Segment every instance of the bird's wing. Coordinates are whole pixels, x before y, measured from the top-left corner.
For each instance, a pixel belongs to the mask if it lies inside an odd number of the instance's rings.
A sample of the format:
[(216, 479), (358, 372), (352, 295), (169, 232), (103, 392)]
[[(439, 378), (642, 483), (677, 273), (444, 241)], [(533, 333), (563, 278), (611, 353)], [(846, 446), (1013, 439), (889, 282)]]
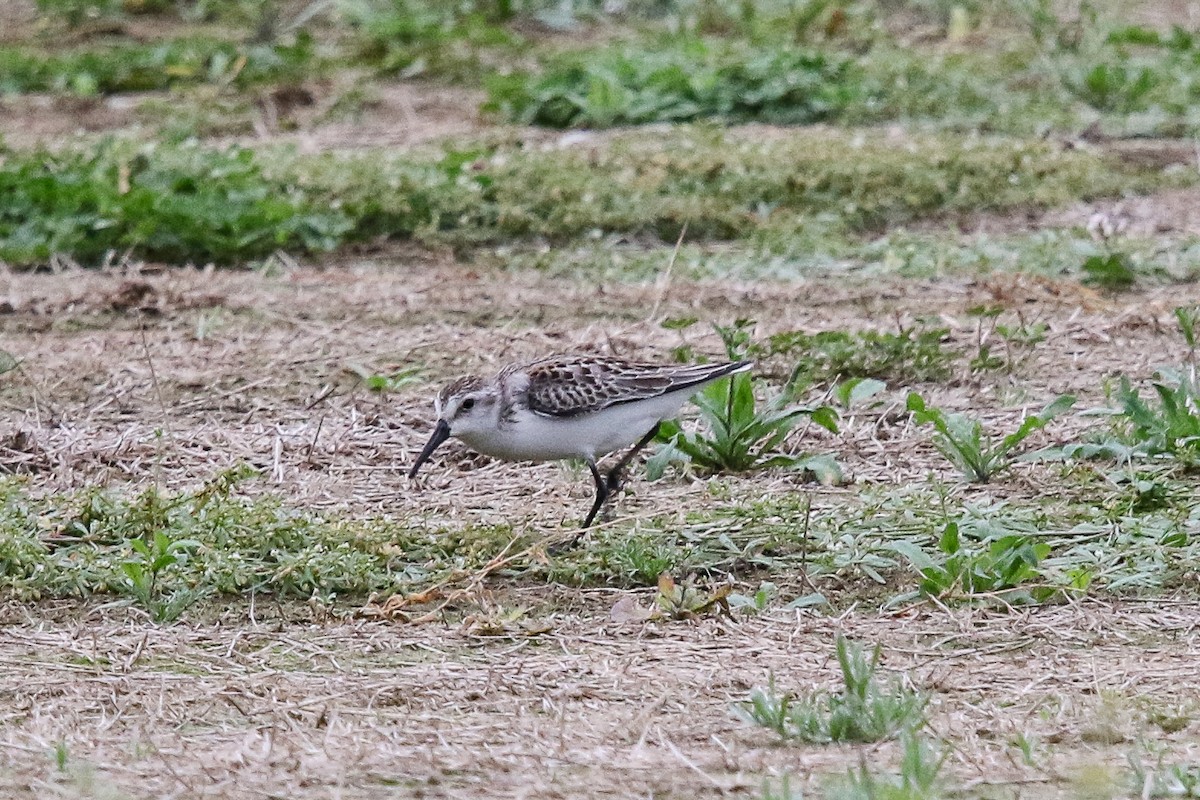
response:
[(651, 398), (693, 387), (697, 388), (710, 381), (750, 367), (750, 362), (742, 362), (696, 365), (664, 365), (637, 363), (609, 357), (591, 356), (563, 356), (549, 358), (529, 365), (523, 369), (529, 378), (528, 395), (529, 409), (550, 416), (566, 417), (595, 412), (618, 404)]

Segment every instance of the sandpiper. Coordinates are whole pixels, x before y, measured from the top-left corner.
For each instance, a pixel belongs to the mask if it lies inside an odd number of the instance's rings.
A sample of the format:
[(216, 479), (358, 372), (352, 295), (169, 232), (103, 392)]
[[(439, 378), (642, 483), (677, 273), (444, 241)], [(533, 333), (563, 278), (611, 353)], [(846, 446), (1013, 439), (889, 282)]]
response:
[[(588, 466), (596, 485), (596, 496), (578, 534), (567, 544), (574, 544), (593, 521), (606, 500), (620, 487), (622, 469), (657, 435), (661, 421), (674, 417), (687, 399), (710, 382), (751, 368), (749, 361), (694, 365), (666, 365), (630, 362), (619, 358), (590, 355), (559, 355), (524, 364), (509, 364), (488, 380), (472, 376), (459, 378), (441, 389), (434, 401), (437, 420), (433, 433), (410, 470), (412, 479), (438, 446), (453, 435), (477, 452), (510, 461), (541, 461), (581, 458)], [(603, 477), (596, 460), (631, 443), (633, 447)]]

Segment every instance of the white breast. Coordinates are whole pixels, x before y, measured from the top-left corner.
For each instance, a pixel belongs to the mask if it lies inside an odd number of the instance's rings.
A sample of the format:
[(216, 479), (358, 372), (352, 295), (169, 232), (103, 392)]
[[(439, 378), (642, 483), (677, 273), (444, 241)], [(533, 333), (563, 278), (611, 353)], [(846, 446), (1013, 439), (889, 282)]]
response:
[(570, 417), (554, 417), (521, 410), (511, 422), (497, 429), (470, 433), (458, 437), (467, 445), (478, 452), (508, 460), (547, 461), (574, 458), (599, 458), (606, 454), (633, 444), (646, 435), (657, 422), (674, 417), (687, 399), (697, 388), (692, 388), (652, 398), (612, 406), (598, 412)]

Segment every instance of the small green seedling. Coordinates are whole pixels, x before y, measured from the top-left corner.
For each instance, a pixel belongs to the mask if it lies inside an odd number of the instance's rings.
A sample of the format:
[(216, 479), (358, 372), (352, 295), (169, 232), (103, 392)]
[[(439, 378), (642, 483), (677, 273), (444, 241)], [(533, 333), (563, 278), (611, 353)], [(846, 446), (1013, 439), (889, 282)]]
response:
[(899, 775), (878, 775), (863, 758), (856, 768), (850, 768), (842, 781), (832, 781), (826, 796), (843, 800), (934, 800), (942, 795), (940, 775), (949, 751), (926, 743), (913, 731), (905, 731), (900, 737), (902, 753)]
[(201, 597), (198, 592), (185, 588), (175, 590), (165, 601), (160, 595), (159, 587), (160, 578), (172, 567), (186, 560), (190, 552), (200, 546), (198, 542), (189, 539), (173, 540), (164, 532), (160, 530), (154, 533), (149, 543), (143, 538), (134, 538), (126, 541), (134, 555), (120, 564), (126, 579), (126, 592), (148, 611), (155, 622), (170, 622), (176, 620), (186, 608)]
[[(1045, 602), (1057, 593), (1057, 588), (1046, 585), (1040, 565), (1051, 551), (1051, 546), (1022, 535), (1007, 535), (989, 542), (973, 543), (962, 539), (957, 521), (945, 524), (935, 555), (931, 555), (911, 541), (899, 540), (891, 543), (892, 549), (907, 559), (920, 573), (919, 594), (946, 602), (958, 599), (971, 599), (978, 596), (1001, 594), (1004, 601), (1010, 603)], [(917, 593), (896, 597), (893, 603), (912, 599)]]
[(1070, 395), (1062, 395), (1054, 399), (1037, 414), (1026, 416), (1017, 430), (997, 440), (985, 434), (979, 421), (960, 414), (946, 412), (939, 408), (929, 406), (920, 394), (913, 392), (908, 395), (907, 406), (917, 424), (932, 424), (936, 432), (933, 438), (934, 446), (957, 467), (966, 479), (972, 482), (987, 483), (995, 474), (1012, 464), (1011, 453), (1031, 434), (1074, 405), (1075, 397)]
[[(780, 451), (781, 445), (801, 420), (808, 419), (833, 433), (837, 432), (838, 413), (829, 406), (808, 407), (790, 404), (790, 395), (784, 391), (759, 408), (755, 396), (755, 379), (747, 371), (709, 385), (694, 398), (709, 434), (685, 432), (676, 420), (661, 423), (658, 440), (666, 444), (647, 461), (647, 472), (651, 480), (659, 479), (672, 462), (688, 463), (711, 472), (744, 472), (775, 467), (810, 470), (822, 483), (840, 482), (841, 476), (837, 463), (827, 456), (792, 455)], [(715, 326), (731, 359), (741, 358), (750, 346), (752, 321), (739, 319), (733, 326)]]
[(1188, 362), (1195, 365), (1198, 340), (1197, 335), (1197, 328), (1200, 323), (1200, 306), (1181, 307), (1174, 308), (1174, 314), (1181, 332), (1189, 349)]
[(736, 712), (745, 720), (773, 731), (782, 738), (821, 743), (834, 742), (876, 742), (891, 738), (904, 731), (914, 730), (924, 725), (925, 695), (910, 689), (897, 682), (881, 683), (876, 677), (882, 649), (877, 645), (868, 656), (863, 649), (839, 635), (836, 641), (836, 652), (842, 679), (842, 690), (836, 694), (818, 692), (799, 698), (777, 691), (773, 677), (766, 688), (755, 689), (747, 702), (736, 707)]
[(1119, 413), (1128, 425), (1128, 434), (1138, 454), (1148, 456), (1171, 456), (1188, 467), (1200, 463), (1200, 388), (1191, 369), (1181, 371), (1162, 369), (1152, 385), (1158, 396), (1158, 403), (1153, 405), (1143, 400), (1127, 378), (1122, 378), (1117, 397), (1121, 407)]
[(777, 587), (773, 582), (763, 581), (753, 595), (745, 595), (737, 593), (730, 594), (728, 598), (729, 605), (733, 608), (743, 609), (753, 614), (757, 614), (766, 610), (770, 602), (777, 595)]
[(417, 382), (420, 371), (419, 368), (410, 367), (387, 373), (378, 373), (358, 364), (349, 364), (345, 369), (358, 377), (369, 390), (382, 393), (392, 392), (411, 384)]
[(1113, 252), (1106, 255), (1094, 255), (1087, 258), (1081, 266), (1085, 274), (1084, 282), (1111, 291), (1120, 291), (1132, 287), (1137, 277), (1132, 260), (1129, 255), (1123, 252)]

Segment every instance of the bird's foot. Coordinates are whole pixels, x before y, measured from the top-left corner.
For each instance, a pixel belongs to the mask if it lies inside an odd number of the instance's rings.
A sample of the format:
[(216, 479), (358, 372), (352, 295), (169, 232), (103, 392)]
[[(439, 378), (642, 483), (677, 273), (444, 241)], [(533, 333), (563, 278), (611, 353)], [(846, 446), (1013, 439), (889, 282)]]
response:
[(584, 532), (582, 531), (570, 538), (551, 544), (546, 547), (546, 553), (551, 556), (558, 556), (566, 554), (575, 548), (581, 540)]

